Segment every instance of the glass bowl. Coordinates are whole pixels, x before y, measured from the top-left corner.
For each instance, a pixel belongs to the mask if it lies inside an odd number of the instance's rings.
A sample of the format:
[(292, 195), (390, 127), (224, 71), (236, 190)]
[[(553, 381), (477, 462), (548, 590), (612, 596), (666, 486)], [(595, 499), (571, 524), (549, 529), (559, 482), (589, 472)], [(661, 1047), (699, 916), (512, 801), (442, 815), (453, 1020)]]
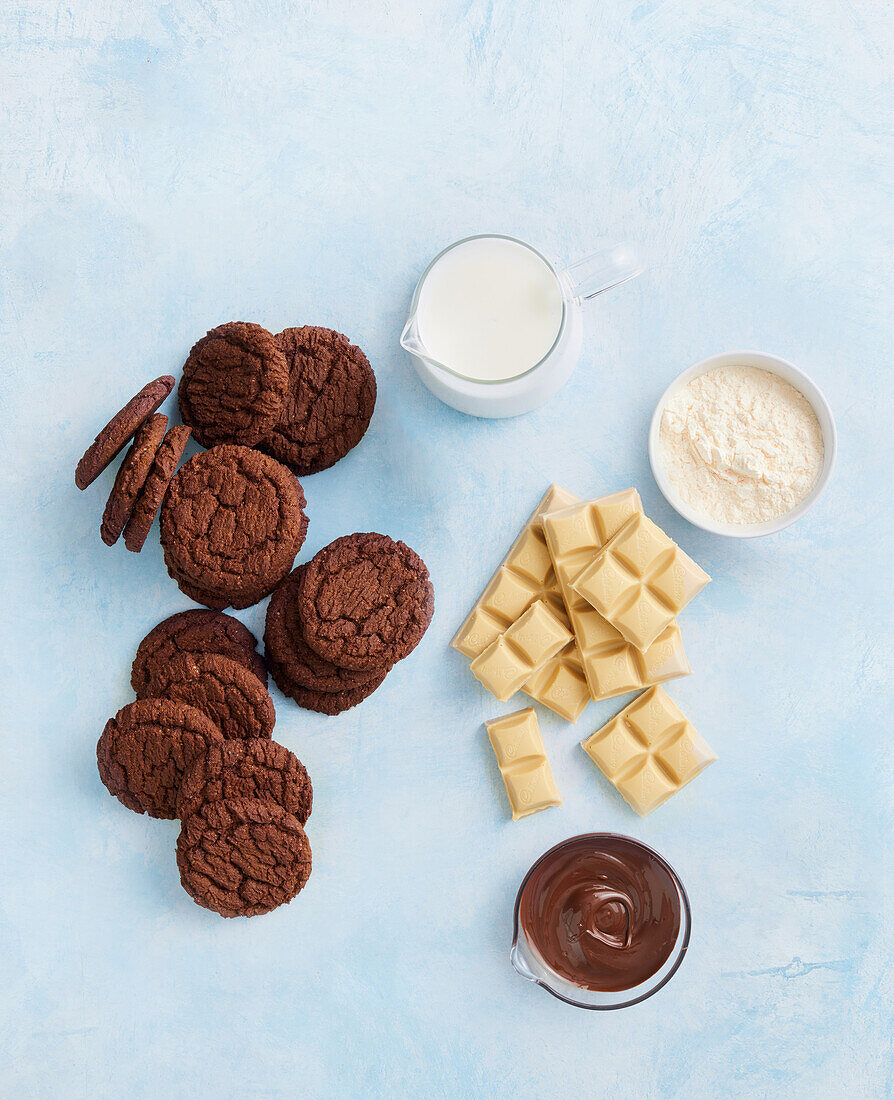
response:
[[(668, 983), (680, 966), (688, 948), (691, 930), (691, 912), (688, 896), (678, 875), (665, 858), (646, 844), (629, 837), (613, 833), (588, 833), (569, 838), (545, 852), (529, 869), (520, 886), (515, 903), (513, 939), (510, 955), (512, 966), (525, 979), (534, 982), (556, 998), (576, 1007), (593, 1010), (612, 1010), (632, 1006), (652, 996)], [(520, 911), (523, 894), (532, 875), (543, 862), (564, 849), (588, 840), (596, 848), (605, 839), (620, 840), (640, 849), (655, 859), (668, 874), (678, 893), (680, 905), (680, 929), (667, 960), (650, 978), (629, 989), (609, 992), (591, 990), (577, 985), (561, 977), (545, 963), (521, 926)]]

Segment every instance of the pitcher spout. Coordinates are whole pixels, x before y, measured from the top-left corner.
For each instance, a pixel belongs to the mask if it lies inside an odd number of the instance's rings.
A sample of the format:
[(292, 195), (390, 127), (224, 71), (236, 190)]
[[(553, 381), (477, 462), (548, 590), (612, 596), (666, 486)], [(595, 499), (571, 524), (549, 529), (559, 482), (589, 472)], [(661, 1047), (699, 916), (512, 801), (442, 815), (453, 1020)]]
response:
[(412, 354), (426, 357), (427, 353), (425, 346), (420, 338), (418, 323), (415, 312), (408, 320), (400, 336), (400, 343), (403, 348)]

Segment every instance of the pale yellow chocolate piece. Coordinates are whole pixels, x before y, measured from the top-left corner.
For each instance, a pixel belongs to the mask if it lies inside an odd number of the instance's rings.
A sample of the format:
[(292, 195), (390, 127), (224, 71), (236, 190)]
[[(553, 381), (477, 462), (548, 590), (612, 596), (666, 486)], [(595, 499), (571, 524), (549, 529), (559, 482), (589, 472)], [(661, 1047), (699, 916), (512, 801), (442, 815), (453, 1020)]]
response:
[(633, 515), (641, 512), (641, 502), (635, 490), (630, 489), (588, 502), (578, 502), (566, 508), (548, 513), (543, 519), (543, 527), (559, 586), (563, 594), (591, 695), (596, 699), (606, 699), (691, 673), (677, 625), (673, 622), (645, 653), (640, 653), (597, 611), (573, 589), (572, 583), (611, 537)]
[(532, 708), (527, 708), (485, 723), (487, 730), (506, 789), (512, 811), (513, 821), (562, 803), (545, 750), (536, 715)]
[(644, 692), (595, 733), (582, 742), (582, 747), (638, 814), (645, 816), (664, 802), (718, 758), (662, 688), (655, 686)]
[(568, 645), (573, 639), (571, 632), (544, 600), (537, 600), (530, 608), (471, 663), (471, 670), (477, 679), (499, 700), (505, 702), (529, 680), (545, 663)]
[[(468, 657), (476, 658), (538, 599), (544, 600), (564, 624), (568, 625), (564, 602), (545, 541), (541, 519), (545, 512), (566, 507), (579, 499), (557, 485), (552, 485), (538, 504), (470, 613), (452, 640), (451, 645)], [(572, 722), (577, 720), (591, 698), (576, 643), (572, 640), (562, 651), (543, 665), (522, 688), (527, 695)]]
[(641, 651), (647, 650), (698, 592), (710, 581), (710, 577), (655, 524), (640, 512), (634, 515), (616, 532), (593, 562), (577, 575), (572, 588), (611, 623), (625, 639)]

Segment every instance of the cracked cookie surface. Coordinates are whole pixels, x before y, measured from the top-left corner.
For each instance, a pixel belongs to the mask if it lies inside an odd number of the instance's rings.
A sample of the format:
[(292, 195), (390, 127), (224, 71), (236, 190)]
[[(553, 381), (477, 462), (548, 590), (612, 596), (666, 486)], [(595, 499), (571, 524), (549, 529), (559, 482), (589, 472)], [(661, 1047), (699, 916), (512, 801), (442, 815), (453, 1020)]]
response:
[(297, 756), (273, 740), (252, 739), (245, 741), (227, 741), (209, 747), (207, 751), (195, 759), (180, 785), (177, 807), (178, 816), (184, 820), (200, 809), (204, 803), (249, 798), (273, 801), (295, 816), (303, 827), (312, 811), (313, 793), (310, 777)]
[(129, 441), (146, 418), (155, 412), (171, 392), (176, 380), (171, 376), (161, 376), (146, 385), (102, 428), (79, 461), (75, 472), (75, 485), (82, 490), (87, 488), (111, 462)]
[(97, 763), (100, 776), (107, 789), (129, 809), (158, 818), (175, 818), (177, 793), (184, 774), (189, 765), (213, 743), (224, 741), (220, 729), (207, 715), (186, 703), (174, 700), (153, 698), (140, 700), (123, 708), (107, 723), (97, 744)]
[(289, 381), (289, 370), (284, 354), (274, 336), (260, 325), (247, 322), (231, 322), (212, 329), (194, 345), (184, 366), (178, 393), (179, 406), (184, 423), (190, 425), (198, 442), (207, 447), (223, 442), (254, 446), (272, 431), (281, 415)]
[(207, 803), (184, 821), (177, 843), (177, 862), (183, 887), (198, 904), (227, 917), (260, 915), (288, 902), (303, 888), (311, 873), (312, 859), (309, 841), (298, 819), (273, 802), (253, 798)]
[(307, 566), (302, 565), (295, 569), (273, 593), (267, 608), (264, 639), (266, 656), (282, 671), (276, 684), (288, 695), (280, 680), (299, 688), (316, 692), (347, 692), (366, 686), (380, 673), (351, 671), (333, 664), (317, 654), (304, 640), (298, 609), (298, 595), (301, 578)]
[(114, 484), (104, 510), (100, 530), (102, 541), (111, 546), (116, 543), (129, 519), (136, 501), (149, 475), (157, 450), (163, 439), (168, 421), (167, 416), (155, 413), (149, 416), (138, 428), (131, 447), (125, 456), (117, 472)]
[(169, 429), (156, 451), (152, 465), (136, 500), (124, 530), (124, 542), (128, 550), (137, 553), (141, 551), (166, 492), (175, 472), (191, 433), (189, 426), (178, 425)]
[(281, 416), (273, 429), (259, 444), (260, 448), (287, 465), (298, 475), (309, 475), (334, 465), (361, 441), (369, 425), (376, 403), (376, 382), (374, 373), (364, 353), (339, 332), (316, 326), (287, 328), (275, 337), (288, 363), (289, 380)]
[(434, 595), (427, 568), (421, 558), (405, 544), (378, 533), (359, 533), (339, 538), (320, 551), (305, 567), (299, 585), (298, 608), (305, 641), (316, 653), (338, 666), (357, 671), (382, 671), (408, 655), (420, 641), (432, 619)]
[(291, 471), (271, 457), (246, 447), (222, 444), (191, 458), (174, 477), (163, 503), (161, 517), (161, 539), (168, 571), (189, 597), (219, 608), (230, 606), (241, 608), (251, 606), (270, 592), (288, 574), (307, 533), (304, 490)]
[(154, 627), (139, 645), (132, 667), (131, 684), (138, 698), (156, 694), (155, 681), (173, 659), (184, 654), (216, 653), (233, 659), (254, 673), (265, 686), (267, 681), (266, 665), (255, 649), (257, 640), (250, 630), (235, 618), (210, 610), (193, 609), (172, 615)]
[(185, 702), (206, 714), (218, 726), (225, 737), (235, 739), (270, 738), (275, 722), (275, 710), (268, 691), (255, 675), (230, 658), (213, 653), (185, 654), (171, 661), (165, 669), (159, 671), (153, 682), (153, 690), (165, 697)]

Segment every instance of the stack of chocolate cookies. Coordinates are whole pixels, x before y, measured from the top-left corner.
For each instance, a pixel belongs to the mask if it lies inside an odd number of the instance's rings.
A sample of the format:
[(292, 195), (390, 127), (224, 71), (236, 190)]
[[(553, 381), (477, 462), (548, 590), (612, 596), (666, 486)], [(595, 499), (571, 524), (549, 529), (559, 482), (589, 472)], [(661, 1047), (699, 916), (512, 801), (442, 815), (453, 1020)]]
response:
[(339, 538), (320, 551), (310, 562), (297, 568), (274, 593), (268, 606), (265, 630), (265, 654), (270, 671), (279, 688), (302, 707), (332, 716), (358, 704), (378, 688), (393, 665), (410, 654), (424, 635), (433, 615), (434, 594), (427, 568), (419, 556), (405, 544), (376, 533), (359, 533)]
[(266, 670), (252, 633), (237, 620), (209, 609), (177, 613), (157, 626), (139, 646), (130, 677), (138, 700), (121, 709), (106, 725), (97, 745), (97, 762), (103, 784), (128, 808), (157, 818), (180, 819), (177, 859), (182, 885), (198, 904), (228, 917), (260, 915), (292, 899), (303, 887), (311, 872), (311, 850), (304, 828), (313, 806), (311, 778), (297, 756), (271, 739), (276, 714), (266, 686)]
[[(82, 490), (88, 487), (131, 440), (132, 444), (118, 471), (101, 523), (101, 538), (110, 546), (123, 534), (127, 549), (141, 551), (157, 511), (162, 507), (162, 539), (168, 571), (186, 595), (212, 609), (248, 607), (265, 596), (288, 574), (307, 533), (306, 500), (298, 478), (332, 467), (361, 441), (369, 425), (376, 402), (376, 378), (364, 353), (340, 333), (313, 325), (287, 329), (275, 336), (254, 322), (230, 322), (211, 330), (194, 345), (184, 366), (177, 396), (183, 423), (167, 430), (168, 418), (156, 411), (174, 388), (175, 378), (165, 375), (147, 384), (104, 426), (78, 463), (74, 482)], [(190, 435), (207, 449), (175, 473)]]

